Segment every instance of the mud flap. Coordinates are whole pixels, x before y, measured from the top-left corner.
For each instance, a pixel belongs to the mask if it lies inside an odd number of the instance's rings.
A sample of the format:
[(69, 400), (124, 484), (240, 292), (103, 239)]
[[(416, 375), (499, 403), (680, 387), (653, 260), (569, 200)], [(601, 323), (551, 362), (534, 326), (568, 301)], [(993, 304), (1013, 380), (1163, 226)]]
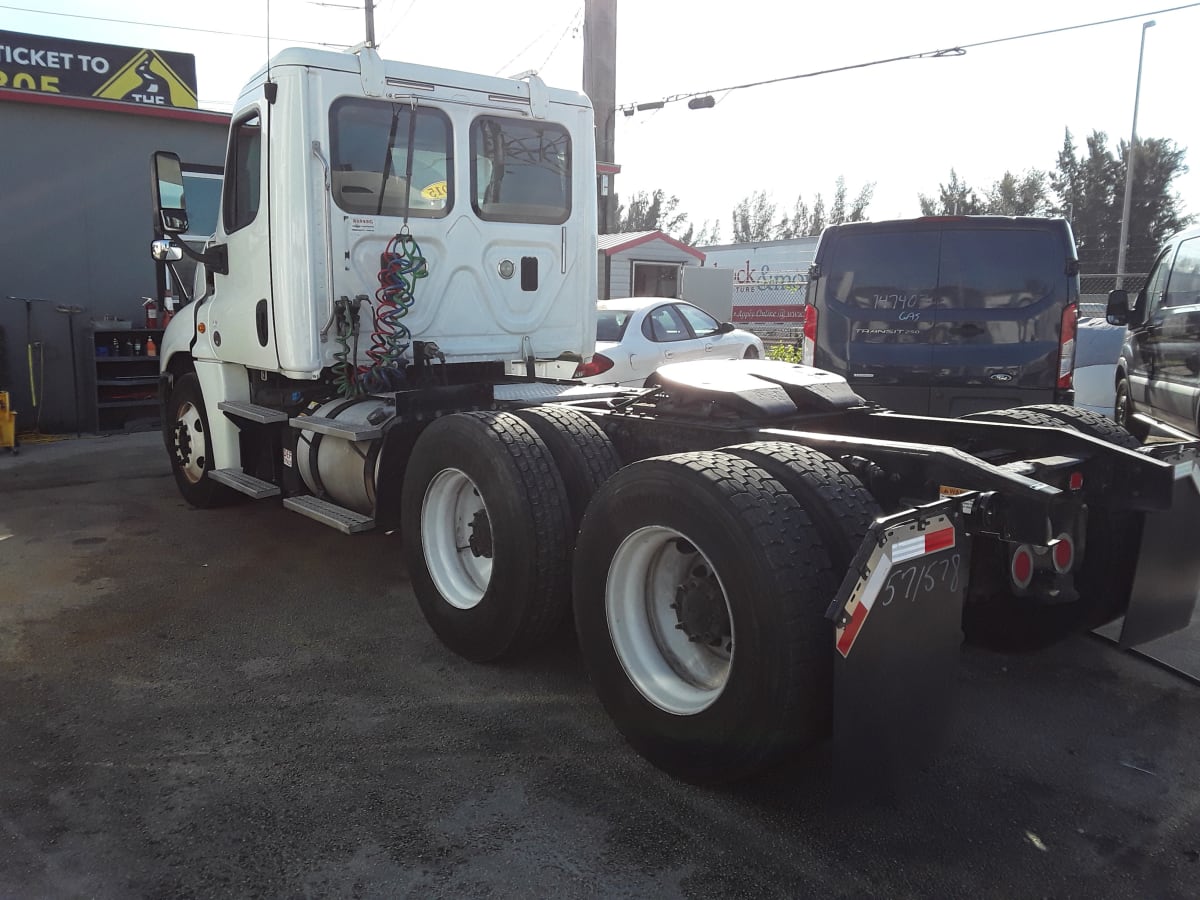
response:
[(1169, 510), (1146, 513), (1134, 582), (1119, 641), (1120, 647), (1126, 649), (1186, 628), (1190, 623), (1200, 590), (1200, 557), (1195, 548), (1196, 532), (1200, 525), (1200, 463), (1190, 458), (1176, 464), (1171, 506)]
[(951, 717), (962, 640), (961, 619), (970, 561), (970, 546), (960, 509), (973, 495), (965, 495), (878, 519), (869, 532), (827, 614), (835, 623), (834, 741), (834, 775), (839, 795), (866, 798), (894, 791), (915, 768), (927, 764), (940, 744)]

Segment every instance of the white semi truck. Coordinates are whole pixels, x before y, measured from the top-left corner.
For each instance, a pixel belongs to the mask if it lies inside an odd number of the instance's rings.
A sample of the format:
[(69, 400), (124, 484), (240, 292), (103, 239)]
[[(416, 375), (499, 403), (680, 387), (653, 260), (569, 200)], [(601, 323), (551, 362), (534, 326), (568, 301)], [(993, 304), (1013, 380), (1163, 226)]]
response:
[(597, 693), (623, 734), (650, 761), (684, 779), (715, 782), (752, 774), (833, 733), (839, 762), (864, 747), (893, 761), (910, 755), (912, 724), (941, 717), (962, 637), (998, 647), (1033, 646), (1123, 615), (1125, 643), (1148, 640), (1188, 624), (1200, 582), (1200, 559), (1184, 544), (1200, 522), (1196, 443), (1142, 446), (1107, 420), (1061, 406), (1007, 410), (959, 421), (894, 415), (862, 400), (840, 378), (814, 369), (766, 360), (666, 365), (637, 390), (582, 386), (569, 380), (590, 359), (595, 339), (596, 229), (593, 115), (586, 96), (545, 87), (535, 76), (512, 80), (384, 61), (370, 48), (350, 53), (287, 49), (249, 81), (233, 112), (218, 230), (200, 252), (169, 239), (189, 230), (178, 157), (160, 152), (153, 161), (159, 227), (154, 256), (169, 264), (187, 252), (199, 261), (191, 298), (166, 329), (161, 352), (163, 435), (179, 491), (197, 508), (266, 498), (350, 534), (378, 527), (399, 534), (414, 593), (432, 630), (453, 651), (478, 662), (510, 657), (551, 638), (570, 617)]

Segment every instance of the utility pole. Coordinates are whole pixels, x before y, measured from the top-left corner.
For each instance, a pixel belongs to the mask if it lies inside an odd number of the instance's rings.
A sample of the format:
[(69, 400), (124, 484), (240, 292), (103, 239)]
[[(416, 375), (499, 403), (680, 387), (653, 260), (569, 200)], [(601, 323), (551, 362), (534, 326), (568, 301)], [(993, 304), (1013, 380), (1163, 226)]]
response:
[(375, 48), (374, 6), (372, 0), (365, 0), (364, 6), (366, 21), (366, 47)]
[(595, 132), (597, 167), (597, 199), (599, 233), (607, 233), (616, 226), (617, 199), (613, 181), (620, 168), (615, 164), (615, 67), (617, 0), (585, 0), (583, 63), (583, 90), (592, 102), (595, 118)]
[(1130, 144), (1127, 152), (1125, 185), (1118, 254), (1116, 281), (1116, 288), (1123, 288), (1130, 218), (1137, 140), (1137, 120), (1146, 31), (1155, 25), (1155, 19), (1143, 22), (1141, 36)]

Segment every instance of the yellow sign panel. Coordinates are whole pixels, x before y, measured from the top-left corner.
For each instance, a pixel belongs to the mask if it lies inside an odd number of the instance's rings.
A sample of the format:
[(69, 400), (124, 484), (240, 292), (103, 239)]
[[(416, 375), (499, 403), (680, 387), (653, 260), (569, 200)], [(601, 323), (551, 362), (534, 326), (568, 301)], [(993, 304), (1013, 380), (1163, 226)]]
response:
[(155, 51), (141, 50), (113, 75), (93, 96), (102, 99), (125, 101), (160, 107), (197, 108), (197, 98), (192, 90)]
[(447, 198), (448, 192), (447, 182), (443, 180), (428, 185), (421, 190), (421, 196), (426, 199), (431, 200), (443, 200)]

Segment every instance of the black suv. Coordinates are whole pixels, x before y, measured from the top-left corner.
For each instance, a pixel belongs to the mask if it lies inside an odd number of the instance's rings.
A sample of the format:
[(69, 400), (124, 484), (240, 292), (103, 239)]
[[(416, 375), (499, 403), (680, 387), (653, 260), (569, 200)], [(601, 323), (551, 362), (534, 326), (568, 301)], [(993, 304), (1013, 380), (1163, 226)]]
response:
[(844, 376), (857, 393), (897, 412), (957, 417), (978, 411), (1038, 403), (1073, 403), (1073, 377), (1079, 289), (1078, 265), (1072, 232), (1066, 220), (1049, 218), (964, 216), (923, 218), (831, 226), (821, 234), (810, 275), (805, 324), (805, 362)]
[(1145, 287), (1137, 295), (1133, 309), (1129, 308), (1127, 292), (1120, 289), (1110, 292), (1106, 320), (1113, 325), (1126, 325), (1128, 329), (1116, 369), (1115, 420), (1144, 440), (1153, 425), (1165, 423), (1190, 435), (1200, 435), (1200, 228), (1190, 228), (1172, 237), (1157, 257)]

